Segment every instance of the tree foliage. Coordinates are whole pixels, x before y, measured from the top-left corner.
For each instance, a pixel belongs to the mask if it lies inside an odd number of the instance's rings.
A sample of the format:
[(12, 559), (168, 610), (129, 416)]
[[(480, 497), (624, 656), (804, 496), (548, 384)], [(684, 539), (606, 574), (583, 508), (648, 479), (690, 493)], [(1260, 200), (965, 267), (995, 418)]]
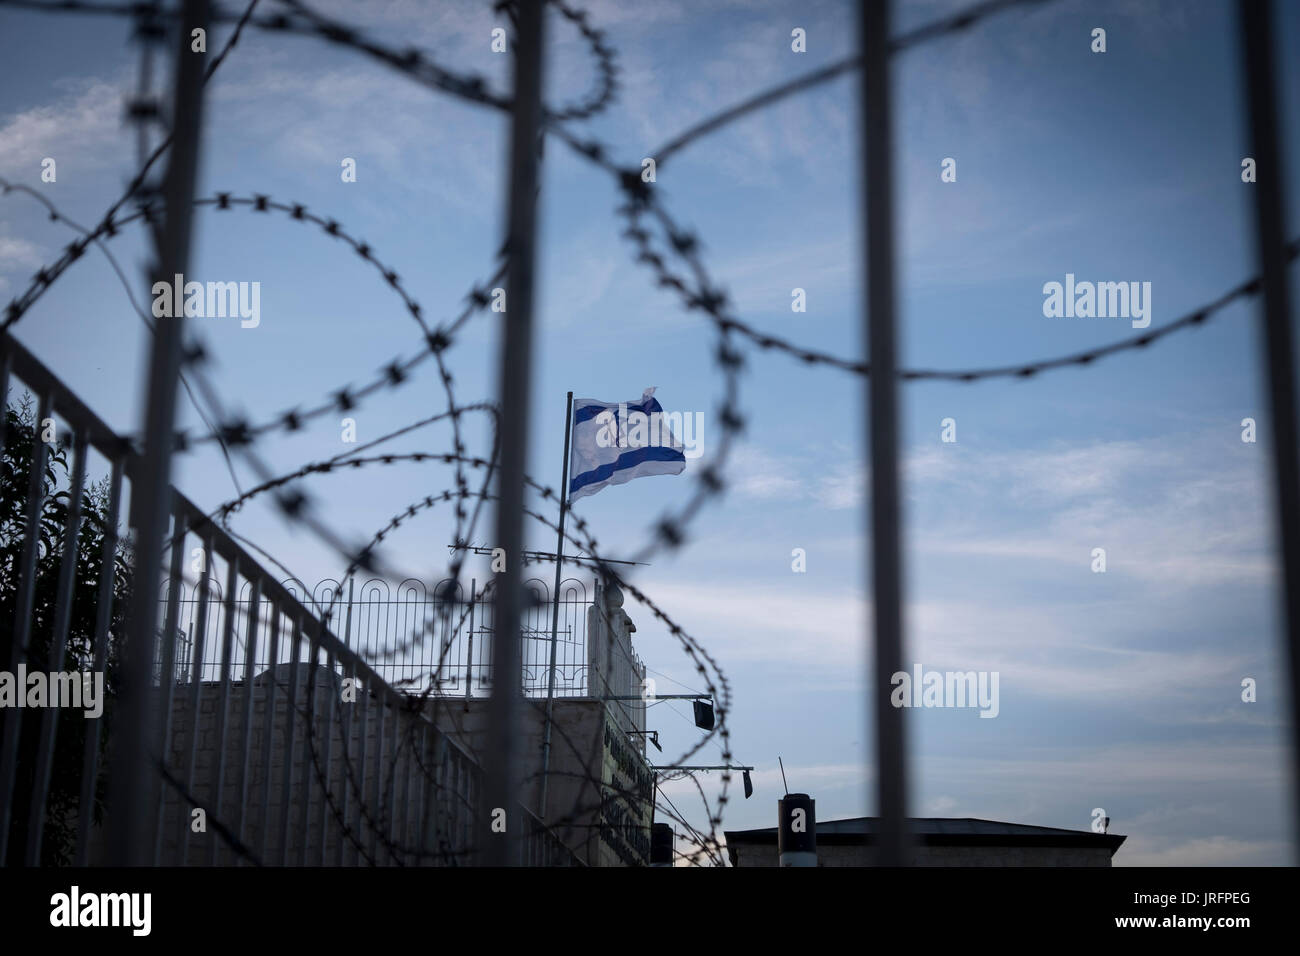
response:
[[(35, 532), (38, 536), (30, 644), (26, 657), (27, 671), (94, 671), (94, 643), (104, 551), (109, 544), (109, 478), (87, 483), (82, 496), (82, 516), (77, 542), (67, 645), (62, 661), (51, 661), (57, 589), (63, 558), (69, 508), (72, 504), (70, 467), (71, 451), (65, 440), (51, 445), (41, 480), (40, 503)], [(123, 541), (114, 548), (112, 604), (104, 670), (105, 709), (98, 719), (87, 719), (81, 709), (64, 708), (59, 713), (50, 788), (46, 807), (41, 865), (66, 865), (73, 859), (86, 734), (99, 734), (102, 755), (109, 738), (131, 574), (130, 547)], [(15, 404), (5, 404), (5, 445), (0, 460), (0, 666), (16, 673), (15, 620), (23, 548), (30, 535), (27, 510), (33, 454), (41, 437), (41, 423), (37, 422), (28, 395)], [(20, 864), (26, 847), (30, 804), (43, 709), (0, 710), (0, 731), (7, 721), (19, 717), (21, 729), (7, 865)], [(93, 821), (102, 822), (105, 760), (101, 759), (94, 790)]]

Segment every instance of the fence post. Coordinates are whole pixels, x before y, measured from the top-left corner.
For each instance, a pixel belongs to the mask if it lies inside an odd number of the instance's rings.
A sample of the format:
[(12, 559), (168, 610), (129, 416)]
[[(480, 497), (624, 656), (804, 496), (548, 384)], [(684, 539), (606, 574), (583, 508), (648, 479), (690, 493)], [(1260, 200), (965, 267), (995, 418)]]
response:
[(261, 764), (263, 769), (259, 818), (260, 834), (259, 855), (265, 861), (268, 847), (268, 836), (272, 830), (269, 813), (272, 770), (272, 748), (276, 719), (276, 670), (280, 654), (280, 628), (281, 610), (279, 604), (273, 601), (270, 608), (270, 634), (268, 650), (268, 666), (265, 677), (265, 719), (262, 726), (261, 751)]
[[(226, 750), (225, 746), (231, 688), (231, 675), (235, 625), (237, 614), (237, 594), (240, 565), (239, 554), (232, 554), (227, 563), (227, 581), (223, 607), (221, 658), (219, 666), (219, 685), (218, 696), (214, 706), (214, 722), (213, 745), (216, 751), (213, 759), (214, 769), (210, 813), (221, 819), (225, 786)], [(213, 831), (208, 833), (208, 865), (217, 865), (220, 840)], [(250, 578), (250, 587), (257, 587), (255, 571)]]
[[(109, 505), (105, 526), (100, 566), (93, 650), (93, 672), (107, 672), (107, 635), (112, 616), (116, 576), (116, 556), (118, 545), (117, 527), (120, 512), (124, 459), (119, 457), (112, 464)], [(83, 764), (78, 813), (77, 845), (74, 860), (74, 866), (83, 867), (89, 863), (90, 831), (99, 768), (100, 728), (86, 731), (83, 752)]]
[(3, 453), (7, 440), (7, 414), (9, 386), (12, 364), (12, 355), (4, 340), (8, 338), (8, 332), (0, 332), (0, 399), (4, 404), (4, 417), (0, 419), (0, 454)]
[(1246, 77), (1249, 123), (1249, 144), (1259, 172), (1254, 187), (1257, 250), (1261, 266), (1265, 355), (1263, 361), (1268, 377), (1276, 501), (1282, 563), (1281, 587), (1284, 657), (1288, 671), (1291, 712), (1293, 839), (1300, 848), (1300, 464), (1297, 459), (1297, 419), (1286, 249), (1284, 167), (1274, 80), (1271, 4), (1266, 0), (1239, 0), (1241, 52)]
[[(248, 608), (246, 645), (244, 653), (243, 690), (243, 709), (241, 727), (239, 794), (238, 808), (233, 829), (240, 840), (247, 842), (244, 830), (249, 794), (251, 769), (250, 752), (255, 711), (254, 698), (254, 674), (257, 661), (258, 639), (261, 611), (261, 576), (254, 576)], [(237, 857), (235, 865), (244, 865), (243, 857)], [(274, 614), (274, 601), (270, 606)], [(264, 719), (269, 722), (269, 713)]]
[(471, 590), (469, 610), (469, 623), (466, 656), (466, 668), (464, 697), (471, 698), (473, 659), (473, 647), (475, 604), (477, 599), (476, 590), (476, 579), (471, 579)]
[[(45, 495), (44, 478), (49, 446), (38, 438), (42, 422), (52, 414), (52, 395), (47, 389), (39, 400), (26, 502), (25, 526), (27, 533), (21, 551), (15, 609), (11, 671), (16, 673), (18, 665), (27, 662), (30, 644), (40, 520)], [(13, 708), (6, 716), (3, 744), (0, 748), (0, 866), (6, 863), (13, 801), (12, 797), (16, 779), (22, 708)]]
[[(183, 316), (158, 320), (154, 332), (143, 427), (144, 452), (131, 494), (132, 525), (137, 529), (136, 561), (128, 628), (118, 741), (121, 749), (114, 756), (111, 781), (109, 861), (116, 865), (135, 865), (144, 861), (153, 845), (144, 839), (159, 777), (150, 760), (149, 715), (160, 559), (167, 519), (177, 383), (181, 364)], [(185, 0), (177, 41), (176, 86), (172, 104), (172, 146), (164, 188), (166, 216), (157, 253), (157, 277), (170, 283), (188, 267), (194, 191), (199, 152), (205, 53), (190, 52), (191, 31), (209, 27), (208, 0)]]
[[(298, 663), (301, 641), (301, 618), (296, 612), (292, 612), (290, 635), (291, 646), (286, 697), (286, 722), (283, 747), (284, 757), (281, 772), (279, 823), (278, 829), (281, 840), (279, 850), (279, 867), (288, 866), (289, 822), (293, 790), (292, 782), (294, 731), (296, 720), (298, 677)], [(272, 680), (276, 679), (273, 667)]]
[[(340, 711), (340, 730), (342, 742), (342, 791), (340, 813), (340, 831), (336, 854), (337, 865), (344, 865), (348, 840), (345, 831), (350, 827), (349, 806), (351, 791), (353, 712), (357, 707), (348, 707)], [(354, 588), (354, 576), (348, 576), (348, 601), (345, 624), (344, 647), (351, 652), (351, 640)], [(358, 678), (354, 658), (349, 658), (345, 666), (345, 676), (354, 679), (354, 695)], [(364, 691), (359, 706), (364, 706)]]
[[(202, 683), (205, 664), (204, 657), (207, 646), (206, 636), (214, 577), (212, 571), (215, 555), (213, 534), (210, 525), (203, 539), (203, 570), (198, 584), (199, 590), (198, 618), (194, 626), (195, 634), (188, 708), (189, 719), (185, 771), (182, 781), (187, 790), (193, 788), (196, 759), (196, 749), (200, 736), (200, 726), (202, 718)], [(186, 814), (182, 811), (179, 853), (180, 866), (187, 865), (190, 844), (191, 826)], [(224, 594), (221, 603), (224, 608)]]
[[(48, 666), (51, 671), (63, 671), (70, 622), (72, 597), (82, 517), (82, 501), (86, 470), (87, 436), (84, 427), (74, 426), (75, 446), (73, 481), (66, 519), (56, 600), (53, 641), (48, 656)], [(42, 716), (37, 768), (31, 796), (27, 838), (26, 866), (39, 866), (48, 795), (54, 757), (54, 748), (58, 724), (59, 709), (51, 706)], [(87, 723), (86, 733), (91, 733), (95, 725)], [(28, 533), (37, 534), (34, 527)]]
[[(167, 581), (168, 592), (160, 653), (156, 745), (159, 761), (164, 765), (168, 763), (175, 675), (176, 635), (179, 609), (179, 599), (182, 586), (182, 560), (188, 523), (178, 499), (173, 508), (173, 524), (170, 547), (171, 551)], [(163, 819), (166, 814), (166, 800), (158, 799), (155, 805), (154, 838), (152, 865), (158, 866), (163, 846)], [(178, 800), (178, 805), (183, 816), (183, 803)]]
[[(545, 21), (543, 0), (519, 0), (515, 46), (514, 97), (510, 152), (511, 186), (506, 253), (508, 257), (507, 306), (504, 316), (499, 385), (501, 416), (501, 463), (498, 482), (499, 499), (496, 516), (496, 544), (508, 557), (495, 598), (495, 629), (498, 639), (493, 642), (493, 691), (489, 706), (482, 812), (477, 836), (486, 841), (483, 862), (497, 867), (517, 862), (517, 816), (521, 776), (516, 761), (520, 708), (520, 620), (525, 591), (523, 584), (523, 509), (531, 390), (533, 281), (535, 260), (535, 219), (539, 184), (538, 149), (543, 117), (541, 94)], [(505, 833), (490, 832), (494, 809), (504, 810), (508, 821)]]
[(569, 445), (571, 436), (573, 400), (573, 391), (568, 391), (567, 398), (562, 476), (559, 493), (560, 505), (558, 528), (551, 631), (545, 724), (542, 754), (541, 791), (538, 813), (544, 824), (547, 815), (549, 768), (557, 655), (558, 624), (561, 587), (565, 520), (568, 500)]
[(869, 366), (866, 421), (872, 483), (870, 516), (874, 611), (874, 669), (868, 673), (874, 704), (878, 804), (881, 826), (876, 862), (881, 865), (905, 864), (906, 788), (903, 711), (890, 705), (890, 675), (902, 669), (901, 570), (899, 532), (893, 238), (891, 96), (889, 86), (889, 0), (862, 0), (860, 19), (863, 60), (861, 87), (864, 210), (867, 295), (863, 323)]

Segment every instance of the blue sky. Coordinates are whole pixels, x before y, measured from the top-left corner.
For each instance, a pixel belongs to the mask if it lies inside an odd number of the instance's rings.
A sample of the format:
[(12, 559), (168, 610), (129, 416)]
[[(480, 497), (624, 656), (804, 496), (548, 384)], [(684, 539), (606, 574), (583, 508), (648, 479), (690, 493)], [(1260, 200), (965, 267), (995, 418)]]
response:
[[(913, 813), (1087, 829), (1098, 806), (1128, 838), (1117, 864), (1277, 864), (1287, 862), (1284, 695), (1277, 637), (1267, 426), (1254, 311), (1236, 304), (1211, 323), (1143, 350), (1024, 381), (902, 386), (908, 658), (930, 669), (999, 671), (1002, 709), (995, 720), (964, 709), (909, 710)], [(1245, 144), (1232, 3), (1056, 3), (998, 16), (896, 58), (901, 365), (936, 369), (996, 365), (1072, 352), (1134, 334), (1126, 319), (1045, 319), (1046, 281), (1150, 281), (1154, 329), (1213, 299), (1252, 273), (1251, 188), (1239, 179)], [(729, 494), (693, 522), (683, 551), (659, 555), (633, 579), (720, 661), (736, 694), (731, 723), (736, 760), (757, 766), (755, 797), (727, 806), (728, 829), (774, 825), (782, 755), (791, 787), (815, 795), (822, 819), (872, 812), (865, 664), (871, 640), (864, 568), (861, 379), (752, 351), (739, 388), (748, 430), (727, 468)], [(468, 289), (492, 273), (504, 217), (505, 118), (419, 88), (356, 53), (305, 39), (249, 31), (210, 85), (200, 192), (264, 193), (337, 218), (398, 272), (431, 320), (455, 316)], [(665, 162), (656, 185), (673, 214), (703, 237), (705, 261), (748, 324), (820, 350), (858, 355), (860, 299), (855, 79), (848, 75), (734, 123)], [(632, 261), (611, 179), (552, 141), (545, 152), (531, 474), (557, 484), (565, 395), (631, 401), (653, 384), (665, 409), (704, 412), (706, 461), (720, 436), (713, 332)], [(311, 227), (243, 211), (198, 213), (193, 275), (263, 283), (261, 326), (202, 319), (225, 401), (258, 420), (368, 378), (391, 358), (419, 350), (417, 327), (372, 268)], [(628, 166), (712, 111), (852, 52), (852, 6), (838, 3), (610, 3), (588, 4), (625, 71), (618, 104), (587, 127)], [(134, 143), (120, 116), (137, 67), (124, 23), (0, 10), (0, 175), (39, 189), (75, 220), (94, 222), (134, 171)], [(144, 334), (109, 266), (97, 253), (86, 256), (17, 327), (17, 334), (121, 431), (138, 427)], [(397, 45), (418, 44), (450, 68), (481, 73), (504, 89), (507, 59), (490, 51), (491, 5), (375, 2), (315, 4)], [(448, 468), (424, 465), (369, 470), (311, 482), (308, 488), (345, 536), (362, 540), (410, 502), (451, 485)], [(687, 501), (687, 476), (646, 478), (579, 502), (607, 556), (637, 552), (658, 514)], [(0, 199), (0, 301), (14, 297), (71, 237), (26, 196)], [(309, 535), (254, 505), (234, 525), (309, 580), (340, 574), (342, 562)], [(450, 352), (460, 402), (496, 396), (497, 327), (480, 314)], [(446, 408), (436, 377), (421, 379), (356, 411), (360, 442)], [(697, 687), (690, 663), (649, 613), (630, 604), (638, 647), (664, 692)], [(425, 579), (445, 568), (450, 525), (436, 513), (392, 539), (389, 558)], [(595, 79), (574, 30), (552, 19), (547, 98), (578, 99)], [(282, 471), (345, 451), (335, 415), (260, 449)], [(207, 450), (182, 459), (176, 483), (204, 506), (234, 497), (224, 464)], [(693, 737), (686, 706), (665, 701), (650, 711), (671, 754)], [(133, 230), (112, 246), (143, 297), (144, 235)], [(960, 3), (903, 3), (898, 31), (959, 8)], [(1282, 75), (1284, 115), (1300, 115), (1300, 73), (1292, 56)], [(450, 433), (436, 426), (393, 445), (395, 450), (444, 450)], [(1300, 221), (1294, 173), (1300, 126), (1286, 127), (1292, 224)], [(1279, 50), (1300, 42), (1300, 11), (1284, 4)], [(1241, 442), (1242, 418), (1260, 422), (1260, 443)], [(1240, 702), (1242, 678), (1258, 679), (1258, 703)], [(357, 159), (358, 182), (340, 182), (341, 158)], [(42, 158), (57, 159), (58, 182), (40, 183)], [(1107, 53), (1090, 52), (1090, 31), (1107, 29)], [(940, 442), (940, 421), (956, 419), (957, 443)], [(807, 30), (807, 53), (790, 51), (792, 28)], [(957, 182), (939, 181), (944, 157), (957, 159)], [(1090, 571), (1094, 547), (1107, 549), (1107, 573)], [(470, 450), (486, 449), (488, 429), (474, 423)], [(790, 311), (793, 288), (806, 289), (807, 313)], [(792, 549), (807, 551), (807, 573), (791, 571)], [(539, 530), (529, 546), (551, 549), (553, 537)], [(678, 807), (694, 788), (671, 786)]]

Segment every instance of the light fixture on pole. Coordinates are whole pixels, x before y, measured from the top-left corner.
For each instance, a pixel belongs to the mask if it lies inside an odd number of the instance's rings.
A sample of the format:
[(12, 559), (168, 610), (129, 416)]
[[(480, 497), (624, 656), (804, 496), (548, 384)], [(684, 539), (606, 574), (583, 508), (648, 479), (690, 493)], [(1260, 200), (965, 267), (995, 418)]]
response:
[(659, 766), (650, 768), (661, 775), (667, 772), (741, 771), (745, 797), (749, 798), (753, 792), (752, 780), (750, 775), (755, 767), (736, 765), (677, 765), (673, 766)]

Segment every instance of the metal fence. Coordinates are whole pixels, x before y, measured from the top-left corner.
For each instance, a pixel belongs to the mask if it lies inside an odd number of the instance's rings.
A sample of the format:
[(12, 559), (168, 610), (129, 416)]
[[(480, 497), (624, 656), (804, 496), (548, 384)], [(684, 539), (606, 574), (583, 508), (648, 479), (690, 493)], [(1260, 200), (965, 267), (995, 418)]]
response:
[[(875, 612), (874, 658), (864, 677), (874, 701), (875, 764), (866, 771), (878, 784), (882, 862), (905, 862), (904, 827), (909, 780), (902, 710), (888, 707), (889, 677), (904, 661), (896, 421), (898, 382), (936, 379), (971, 382), (1082, 365), (1198, 324), (1236, 298), (1261, 293), (1282, 575), (1283, 624), (1293, 728), (1300, 727), (1300, 491), (1287, 265), (1297, 254), (1285, 235), (1285, 202), (1269, 3), (1239, 0), (1249, 148), (1260, 172), (1253, 191), (1260, 276), (1164, 328), (1100, 348), (1016, 367), (938, 371), (897, 369), (895, 355), (891, 62), (910, 47), (968, 28), (1025, 0), (987, 0), (901, 37), (890, 34), (890, 3), (862, 0), (859, 13), (861, 53), (709, 117), (655, 152), (661, 170), (671, 153), (748, 113), (852, 71), (860, 72), (865, 302), (861, 323), (865, 356), (834, 356), (801, 347), (745, 325), (709, 277), (696, 236), (680, 226), (633, 164), (619, 165), (611, 147), (573, 132), (565, 122), (598, 114), (614, 96), (612, 53), (581, 12), (557, 0), (549, 5), (581, 29), (603, 73), (596, 96), (577, 106), (555, 109), (543, 100), (544, 0), (520, 0), (506, 6), (514, 25), (514, 79), (510, 94), (497, 94), (479, 77), (456, 75), (418, 52), (390, 49), (296, 1), (271, 17), (228, 11), (202, 0), (184, 0), (178, 15), (154, 5), (72, 2), (48, 7), (135, 17), (147, 48), (171, 21), (176, 64), (166, 139), (94, 233), (78, 241), (11, 306), (3, 327), (9, 328), (97, 237), (112, 233), (116, 209), (143, 192), (149, 168), (168, 149), (166, 176), (152, 185), (150, 210), (139, 214), (155, 227), (157, 277), (183, 273), (188, 258), (205, 81), (230, 48), (211, 62), (188, 53), (188, 37), (214, 20), (311, 35), (348, 47), (431, 89), (510, 116), (508, 231), (503, 248), (509, 305), (499, 366), (499, 448), (495, 543), (511, 555), (522, 551), (529, 440), (535, 214), (542, 137), (554, 137), (623, 190), (626, 234), (658, 282), (718, 330), (717, 366), (724, 389), (719, 462), (743, 420), (737, 400), (738, 340), (865, 378), (862, 417), (874, 487), (866, 524)], [(113, 773), (113, 862), (132, 863), (156, 856), (158, 790), (164, 783), (183, 795), (187, 777), (171, 780), (151, 759), (168, 737), (171, 695), (197, 688), (164, 682), (150, 695), (151, 669), (170, 674), (180, 651), (171, 639), (155, 654), (160, 616), (152, 575), (170, 559), (172, 580), (179, 579), (179, 536), (198, 537), (212, 559), (203, 573), (223, 585), (220, 592), (201, 587), (197, 615), (221, 605), (221, 661), (229, 662), (237, 636), (252, 649), (269, 640), (279, 661), (287, 641), (290, 657), (366, 675), (396, 707), (399, 696), (355, 651), (362, 637), (337, 638), (288, 590), (169, 488), (178, 382), (184, 368), (197, 375), (198, 358), (182, 344), (183, 320), (160, 323), (153, 335), (141, 453), (130, 452), (66, 389), (7, 337), (4, 341), (4, 382), (12, 368), (37, 393), (42, 419), (52, 410), (73, 424), (79, 483), (88, 443), (112, 462), (115, 517), (123, 475), (133, 479), (132, 519), (142, 586), (133, 591)], [(515, 805), (520, 785), (517, 755), (518, 687), (528, 685), (528, 583), (514, 560), (493, 592), (495, 630), (512, 638), (491, 643), (491, 726), (483, 786), (463, 795), (488, 807)], [(719, 473), (705, 469), (687, 505), (657, 523), (654, 539), (637, 557), (682, 543), (684, 527), (722, 487)], [(27, 859), (39, 859), (39, 811), (48, 793), (57, 711), (40, 716)], [(34, 535), (19, 559), (15, 643), (19, 661), (28, 653), (36, 548)], [(21, 719), (10, 714), (4, 727), (2, 840), (7, 839)], [(436, 360), (451, 404), (450, 376), (440, 362), (458, 326), (430, 330), (403, 292)], [(354, 557), (299, 500), (285, 499), (284, 511), (342, 552)], [(223, 414), (214, 430), (244, 453), (262, 432)], [(259, 211), (282, 210), (340, 236), (338, 224), (260, 196), (239, 201)], [(447, 675), (469, 693), (486, 671), (467, 641), (461, 670)], [(58, 660), (66, 637), (71, 576), (60, 580), (54, 634)], [(516, 862), (524, 856), (517, 833), (494, 845), (490, 862)], [(231, 668), (221, 665), (222, 707), (251, 707), (251, 696), (230, 696)], [(163, 606), (161, 634), (177, 634), (179, 590)], [(206, 662), (210, 638), (205, 621), (193, 630), (192, 660)], [(413, 364), (394, 363), (367, 393), (403, 381)], [(270, 617), (234, 613), (246, 586), (249, 606), (270, 606)], [(350, 408), (361, 396), (345, 388), (322, 409)], [(156, 102), (144, 102), (131, 114), (141, 124), (159, 116)], [(86, 787), (93, 784), (99, 749), (87, 743)], [(712, 662), (672, 624), (695, 662)], [(719, 706), (720, 739), (727, 759), (726, 706)], [(34, 478), (28, 518), (36, 527), (38, 487)], [(93, 651), (102, 662), (106, 629), (98, 627)], [(1293, 749), (1291, 780), (1300, 792), (1300, 760)], [(233, 807), (237, 824), (248, 803), (242, 789)], [(370, 260), (369, 246), (352, 241), (356, 253)], [(217, 196), (215, 208), (230, 208), (231, 196)], [(472, 301), (487, 300), (477, 286)]]
[[(344, 584), (327, 579), (310, 588), (291, 578), (279, 582), (285, 590), (308, 608), (332, 607), (342, 643), (367, 662), (385, 682), (406, 692), (471, 697), (490, 695), (492, 686), (493, 599), (473, 578), (466, 589), (449, 580), (430, 588), (423, 582), (409, 579), (394, 587), (384, 579), (348, 579)], [(176, 582), (176, 680), (218, 680), (223, 665), (221, 636), (228, 605), (236, 622), (231, 665), (237, 680), (247, 676), (248, 650), (241, 637), (251, 608), (252, 582), (244, 581), (236, 598), (227, 605), (217, 576), (199, 580), (183, 577)], [(597, 584), (570, 578), (562, 582), (556, 635), (555, 697), (582, 697), (588, 693), (587, 623)], [(552, 604), (548, 582), (534, 577), (525, 582), (532, 599), (526, 608), (522, 640), (521, 688), (526, 696), (545, 696), (549, 690)], [(260, 673), (271, 665), (266, 644), (255, 649), (252, 673)], [(204, 648), (202, 665), (193, 672), (189, 665), (195, 645)], [(264, 623), (272, 603), (264, 597), (259, 600), (259, 617)], [(161, 603), (165, 613), (173, 583), (165, 582)], [(162, 668), (161, 644), (156, 658), (155, 681)]]
[[(74, 794), (67, 793), (71, 752), (55, 750), (61, 708), (4, 710), (0, 781), (0, 859), (10, 863), (72, 862), (82, 865), (113, 860), (112, 831), (102, 825), (103, 795), (119, 785), (103, 762), (130, 729), (142, 733), (150, 759), (146, 774), (127, 790), (149, 809), (142, 857), (155, 864), (270, 863), (468, 864), (479, 861), (482, 768), (387, 679), (421, 665), (399, 661), (383, 673), (365, 661), (367, 620), (399, 620), (387, 599), (353, 602), (357, 628), (351, 646), (323, 624), (303, 591), (282, 583), (181, 493), (171, 488), (165, 567), (153, 672), (145, 687), (133, 686), (121, 655), (128, 651), (120, 608), (122, 582), (117, 573), (124, 488), (139, 472), (141, 458), (23, 346), (5, 334), (1, 340), (0, 395), (19, 383), (39, 397), (39, 421), (57, 420), (72, 451), (70, 505), (60, 537), (59, 576), (45, 654), (34, 653), (35, 594), (40, 563), (50, 559), (35, 533), (25, 536), (16, 572), (17, 598), (12, 613), (14, 666), (59, 671), (72, 659), (75, 642), (94, 673), (107, 675), (103, 723), (86, 723)], [(111, 472), (109, 502), (101, 520), (106, 539), (99, 568), (93, 628), (70, 626), (76, 559), (85, 517), (81, 506), (91, 450), (101, 455)], [(576, 863), (574, 857), (529, 810), (519, 807), (526, 831), (518, 842), (518, 862)], [(59, 447), (35, 440), (25, 507), (28, 527), (37, 527), (58, 488), (45, 483), (46, 464)], [(122, 725), (123, 699), (134, 695), (146, 704), (147, 722), (137, 728)], [(345, 678), (363, 688), (355, 705), (345, 703), (338, 690)], [(190, 561), (202, 568), (189, 590), (183, 570)], [(582, 591), (575, 582), (568, 603), (577, 608)]]

